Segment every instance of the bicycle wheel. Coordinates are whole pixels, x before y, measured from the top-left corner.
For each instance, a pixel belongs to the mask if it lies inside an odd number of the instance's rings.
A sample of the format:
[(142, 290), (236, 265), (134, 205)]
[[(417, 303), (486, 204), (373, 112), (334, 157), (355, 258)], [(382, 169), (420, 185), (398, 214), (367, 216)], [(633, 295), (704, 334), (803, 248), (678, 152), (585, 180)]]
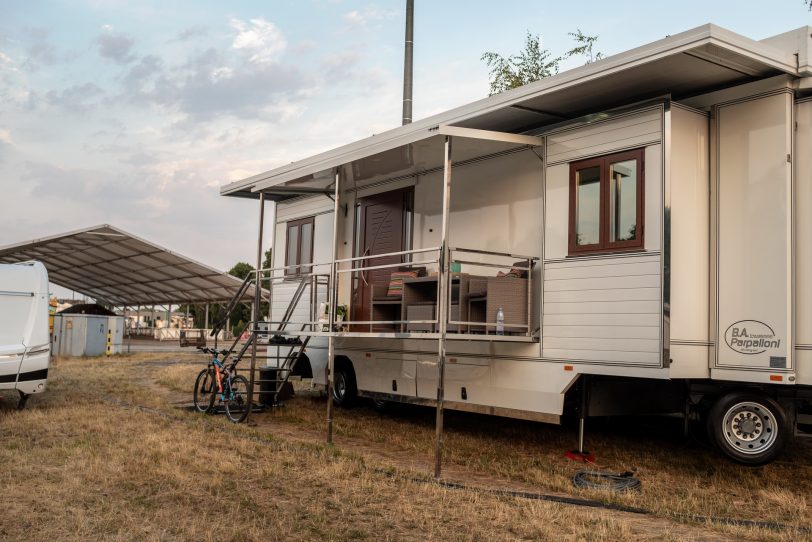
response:
[(236, 423), (240, 423), (247, 417), (250, 407), (248, 399), (248, 390), (249, 384), (247, 379), (244, 376), (240, 375), (233, 378), (231, 382), (231, 393), (228, 401), (225, 405), (226, 414), (230, 421)]
[(197, 411), (203, 413), (211, 412), (215, 397), (215, 392), (214, 377), (210, 368), (201, 370), (196, 379), (193, 395), (194, 406)]

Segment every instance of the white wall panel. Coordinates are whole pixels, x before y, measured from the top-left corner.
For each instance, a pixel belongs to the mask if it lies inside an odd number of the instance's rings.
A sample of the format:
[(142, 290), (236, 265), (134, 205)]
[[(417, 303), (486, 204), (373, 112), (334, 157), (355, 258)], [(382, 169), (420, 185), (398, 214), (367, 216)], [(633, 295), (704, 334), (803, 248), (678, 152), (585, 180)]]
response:
[(662, 133), (661, 118), (661, 111), (659, 107), (637, 113), (606, 121), (550, 135), (548, 139), (548, 163), (569, 162), (588, 156), (606, 154), (618, 149), (639, 147), (661, 140)]
[(632, 365), (655, 365), (660, 363), (661, 294), (659, 253), (629, 257), (610, 257), (597, 259), (558, 261), (545, 263), (545, 278), (542, 347), (543, 357), (549, 358)]
[[(671, 256), (670, 337), (672, 341), (709, 341), (710, 221), (710, 191), (709, 121), (706, 115), (674, 106), (671, 111)], [(708, 347), (687, 346), (676, 348), (672, 343), (671, 352), (671, 376), (683, 378), (704, 378), (709, 376)]]
[[(787, 159), (791, 152), (791, 135), (792, 101), (790, 92), (781, 93), (720, 107), (717, 115), (719, 131), (718, 202), (718, 292), (717, 367), (778, 370), (791, 368), (792, 318), (790, 268), (791, 256), (791, 166)], [(731, 335), (748, 332), (745, 341), (766, 339), (766, 347), (737, 344)]]
[[(797, 104), (796, 109), (797, 130), (796, 135), (795, 169), (796, 249), (796, 289), (795, 293), (796, 309), (796, 345), (812, 345), (812, 211), (810, 207), (812, 203), (812, 99)], [(812, 385), (812, 350), (797, 350), (796, 367), (798, 383)]]

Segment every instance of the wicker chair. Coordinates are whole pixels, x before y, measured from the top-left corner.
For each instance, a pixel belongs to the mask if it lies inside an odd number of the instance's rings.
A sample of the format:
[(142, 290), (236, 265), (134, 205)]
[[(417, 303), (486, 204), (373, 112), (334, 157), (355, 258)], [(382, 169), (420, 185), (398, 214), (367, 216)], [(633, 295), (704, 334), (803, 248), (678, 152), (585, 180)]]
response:
[[(495, 324), (498, 309), (502, 308), (504, 315), (504, 323), (505, 333), (526, 333), (528, 321), (528, 296), (527, 271), (521, 271), (520, 276), (470, 277), (467, 299), (469, 321)], [(468, 332), (492, 334), (496, 331), (494, 326), (481, 326), (471, 325)], [(522, 267), (527, 267), (527, 262), (518, 262), (513, 266)]]

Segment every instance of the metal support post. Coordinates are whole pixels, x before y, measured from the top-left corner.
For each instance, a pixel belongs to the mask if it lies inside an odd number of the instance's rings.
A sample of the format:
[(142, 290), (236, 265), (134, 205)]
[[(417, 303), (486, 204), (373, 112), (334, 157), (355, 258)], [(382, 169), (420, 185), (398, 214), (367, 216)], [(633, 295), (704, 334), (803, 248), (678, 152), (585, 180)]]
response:
[(122, 313), (123, 315), (123, 325), (124, 327), (122, 333), (125, 334), (128, 340), (127, 349), (127, 353), (130, 354), (129, 337), (129, 331), (127, 315), (127, 305), (124, 305)]
[(587, 415), (588, 401), (588, 376), (584, 374), (581, 377), (582, 381), (581, 392), (581, 402), (579, 410), (579, 420), (578, 443), (578, 453), (582, 455), (586, 453), (584, 449), (585, 420)]
[(448, 302), (447, 295), (449, 271), (449, 261), (448, 238), (451, 186), (451, 171), (452, 163), (451, 159), (452, 143), (452, 138), (446, 135), (444, 149), (443, 200), (443, 209), (440, 250), (441, 250), (438, 274), (438, 319), (439, 329), (438, 352), (438, 379), (436, 411), (435, 460), (434, 477), (440, 479), (443, 450), (443, 423), (445, 360), (446, 356), (445, 347), (447, 328), (447, 319)]
[(204, 332), (208, 330), (209, 328), (209, 303), (205, 303), (205, 311), (204, 322), (203, 329), (204, 327)]
[(252, 317), (251, 334), (248, 336), (251, 341), (251, 357), (249, 377), (248, 398), (248, 412), (245, 421), (248, 422), (250, 418), (250, 414), (253, 407), (253, 396), (255, 377), (257, 346), (257, 341), (256, 334), (258, 330), (259, 317), (260, 313), (261, 293), (260, 281), (263, 255), (262, 247), (263, 243), (265, 194), (260, 191), (259, 198), (260, 205), (257, 250), (257, 258), (254, 301), (252, 311)]
[(338, 242), (339, 236), (338, 232), (340, 205), (340, 173), (337, 168), (335, 175), (334, 202), (333, 239), (333, 252), (331, 262), (328, 292), (328, 343), (327, 386), (327, 444), (333, 444), (333, 396), (335, 351), (333, 326), (336, 318), (336, 309), (338, 298), (338, 287), (337, 282), (338, 276), (335, 262), (338, 257)]

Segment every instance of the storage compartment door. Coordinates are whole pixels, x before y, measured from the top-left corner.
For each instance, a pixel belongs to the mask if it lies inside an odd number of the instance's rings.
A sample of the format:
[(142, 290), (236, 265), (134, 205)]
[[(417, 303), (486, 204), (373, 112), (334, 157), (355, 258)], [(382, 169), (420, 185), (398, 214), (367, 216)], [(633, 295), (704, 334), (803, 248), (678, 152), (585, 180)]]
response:
[(717, 180), (717, 283), (716, 368), (779, 372), (792, 369), (793, 312), (792, 301), (792, 173), (790, 159), (792, 136), (792, 96), (788, 91), (718, 107), (717, 112), (718, 161)]

